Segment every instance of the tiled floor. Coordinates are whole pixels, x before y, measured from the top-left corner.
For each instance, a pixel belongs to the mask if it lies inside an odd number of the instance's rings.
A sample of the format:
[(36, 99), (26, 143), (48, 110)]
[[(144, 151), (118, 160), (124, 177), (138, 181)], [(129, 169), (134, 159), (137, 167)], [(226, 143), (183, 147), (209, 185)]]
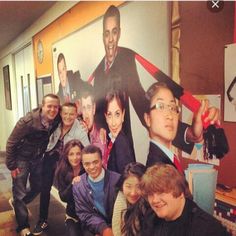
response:
[[(11, 178), (9, 170), (6, 167), (4, 163), (5, 159), (1, 153), (0, 158), (0, 236), (15, 236), (17, 235), (15, 231), (16, 226), (15, 217), (14, 213), (8, 202), (8, 201), (11, 196)], [(55, 199), (55, 198), (51, 196), (51, 199), (49, 211), (49, 216), (48, 220), (49, 226), (48, 230), (41, 234), (43, 236), (64, 236), (65, 234), (64, 223), (65, 209), (60, 202)], [(32, 215), (30, 219), (31, 230), (33, 228), (38, 219), (39, 197), (37, 197), (33, 202), (28, 205), (28, 209), (29, 208)]]

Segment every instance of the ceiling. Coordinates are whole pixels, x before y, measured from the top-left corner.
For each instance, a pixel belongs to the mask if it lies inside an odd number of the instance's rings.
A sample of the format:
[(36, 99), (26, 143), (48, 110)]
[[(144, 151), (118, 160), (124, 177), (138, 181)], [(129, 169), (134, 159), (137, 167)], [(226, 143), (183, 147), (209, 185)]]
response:
[(12, 41), (32, 24), (45, 12), (53, 5), (57, 2), (55, 1), (0, 1), (0, 51)]

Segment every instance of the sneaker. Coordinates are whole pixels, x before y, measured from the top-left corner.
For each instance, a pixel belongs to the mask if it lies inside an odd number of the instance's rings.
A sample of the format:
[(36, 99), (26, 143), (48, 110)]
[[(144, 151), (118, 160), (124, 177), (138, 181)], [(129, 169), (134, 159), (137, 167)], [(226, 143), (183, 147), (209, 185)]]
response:
[(38, 222), (35, 227), (33, 233), (35, 235), (39, 235), (45, 230), (48, 228), (48, 225), (47, 221), (43, 221), (42, 220), (38, 221)]
[(20, 231), (20, 236), (32, 236), (34, 235), (30, 232), (29, 228), (26, 228)]

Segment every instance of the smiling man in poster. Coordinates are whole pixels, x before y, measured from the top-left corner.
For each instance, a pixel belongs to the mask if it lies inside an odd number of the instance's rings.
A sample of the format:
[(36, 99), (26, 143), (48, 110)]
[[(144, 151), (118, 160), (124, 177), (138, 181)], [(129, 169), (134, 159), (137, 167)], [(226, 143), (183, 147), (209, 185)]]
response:
[[(120, 22), (120, 13), (118, 8), (112, 5), (111, 5), (104, 14), (103, 23), (103, 41), (106, 54), (93, 73), (95, 95), (97, 108), (96, 113), (96, 123), (102, 127), (106, 127), (104, 116), (104, 106), (105, 96), (110, 89), (120, 89), (126, 94), (127, 100), (125, 107), (126, 112), (123, 125), (124, 131), (128, 137), (131, 143), (133, 142), (131, 126), (129, 98), (139, 119), (143, 126), (145, 126), (144, 117), (143, 118), (145, 109), (148, 105), (147, 99), (145, 97), (145, 92), (140, 82), (140, 79), (137, 70), (134, 51), (130, 49), (118, 46), (121, 33)], [(189, 153), (192, 151), (193, 145), (190, 141), (194, 141), (192, 137), (188, 136), (189, 132), (193, 134), (192, 130), (188, 129), (188, 125), (180, 122), (175, 143), (177, 147)], [(119, 75), (120, 80), (112, 80), (114, 73)], [(185, 137), (187, 129), (187, 140), (189, 143), (185, 142)]]

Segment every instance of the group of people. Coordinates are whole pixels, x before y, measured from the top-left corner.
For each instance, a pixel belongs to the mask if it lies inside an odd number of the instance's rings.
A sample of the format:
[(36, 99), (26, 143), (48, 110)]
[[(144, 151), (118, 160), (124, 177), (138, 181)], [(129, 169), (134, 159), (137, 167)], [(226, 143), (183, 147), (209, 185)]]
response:
[[(137, 235), (227, 235), (226, 231), (219, 222), (199, 208), (192, 200), (179, 158), (173, 153), (172, 144), (185, 151), (191, 152), (194, 143), (202, 140), (203, 136), (202, 113), (209, 112), (205, 119), (213, 123), (219, 122), (219, 111), (214, 107), (209, 108), (208, 101), (203, 101), (190, 126), (179, 121), (180, 108), (177, 104), (172, 91), (163, 82), (156, 82), (145, 92), (141, 85), (136, 68), (133, 51), (118, 46), (120, 35), (120, 18), (119, 11), (115, 6), (110, 6), (104, 15), (103, 24), (103, 38), (106, 54), (94, 73), (93, 86), (85, 82), (68, 86), (67, 82), (69, 73), (66, 68), (65, 58), (61, 54), (58, 60), (58, 74), (63, 76), (60, 92), (64, 94), (61, 100), (55, 93), (44, 96), (41, 107), (34, 110), (18, 121), (7, 142), (6, 153), (6, 164), (11, 173), (13, 182), (11, 203), (14, 207), (16, 219), (18, 225), (17, 230), (21, 236), (32, 235), (38, 235), (48, 228), (48, 212), (50, 200), (50, 192), (55, 176), (61, 201), (67, 202), (65, 222), (67, 235), (98, 235), (102, 236)], [(146, 159), (146, 165), (136, 162), (131, 129), (129, 98), (141, 122), (149, 130), (150, 144)], [(39, 220), (32, 234), (29, 227), (27, 204), (33, 200), (40, 192), (40, 199)], [(84, 89), (74, 91), (71, 96), (68, 91), (79, 87)], [(79, 75), (74, 74), (73, 81), (77, 80)], [(60, 108), (60, 99), (63, 104)], [(29, 189), (26, 188), (29, 180)]]

